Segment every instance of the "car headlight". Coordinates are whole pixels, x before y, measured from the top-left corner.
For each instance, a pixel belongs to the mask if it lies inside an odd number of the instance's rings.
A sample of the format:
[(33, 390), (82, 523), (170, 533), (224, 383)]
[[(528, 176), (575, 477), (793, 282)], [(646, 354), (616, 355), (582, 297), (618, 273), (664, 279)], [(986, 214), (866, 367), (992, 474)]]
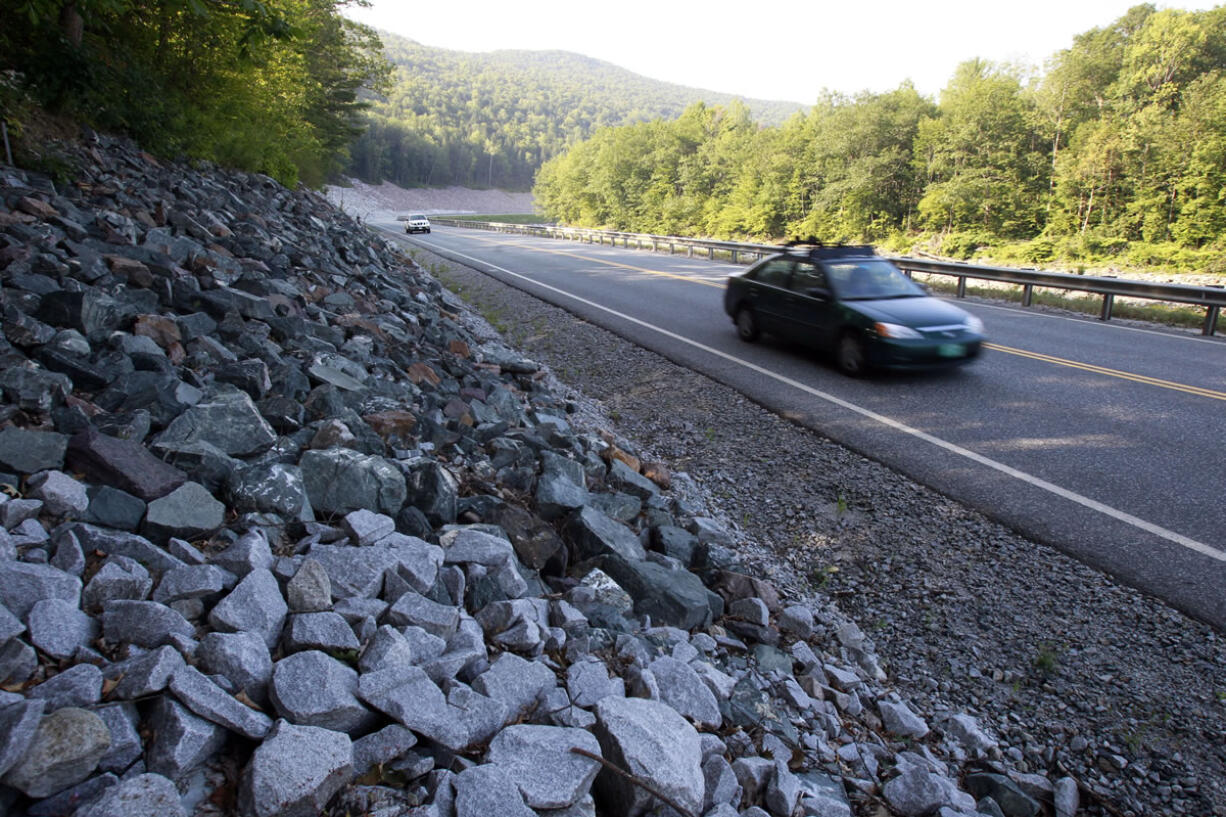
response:
[(982, 320), (972, 315), (968, 315), (965, 325), (969, 331), (980, 335), (984, 330), (984, 324)]
[(899, 339), (921, 339), (923, 335), (912, 328), (896, 324), (879, 322), (874, 324), (874, 328), (878, 336)]

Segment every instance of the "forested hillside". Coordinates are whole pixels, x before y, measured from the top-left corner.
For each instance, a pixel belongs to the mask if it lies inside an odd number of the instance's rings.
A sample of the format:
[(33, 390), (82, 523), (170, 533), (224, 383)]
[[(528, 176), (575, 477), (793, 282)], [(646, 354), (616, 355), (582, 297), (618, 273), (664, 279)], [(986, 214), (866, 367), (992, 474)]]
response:
[(360, 89), (380, 89), (389, 72), (374, 32), (343, 17), (339, 12), (349, 0), (13, 0), (4, 2), (0, 32), (0, 113), (20, 146), (40, 155), (21, 156), (21, 163), (52, 165), (55, 157), (41, 154), (38, 134), (23, 135), (47, 112), (103, 130), (132, 136), (146, 149), (162, 155), (209, 159), (231, 167), (267, 173), (290, 185), (299, 179), (316, 186), (339, 170), (348, 146), (359, 131)]
[(1143, 265), (1226, 270), (1226, 6), (1202, 12), (1169, 11), (1142, 4), (1109, 25), (1083, 33), (1038, 76), (1028, 79), (1009, 66), (974, 60), (960, 66), (935, 102), (904, 85), (889, 93), (830, 97), (778, 127), (758, 128), (740, 107), (693, 106), (679, 119), (602, 129), (544, 165), (535, 188), (537, 204), (551, 218), (569, 224), (674, 234), (761, 238), (810, 235), (826, 241), (865, 240), (911, 247), (920, 239), (944, 254), (964, 257), (988, 245), (999, 259), (1035, 263), (1059, 259), (1074, 263), (1110, 258)]
[[(528, 190), (541, 163), (602, 127), (678, 117), (695, 100), (719, 105), (733, 102), (732, 96), (651, 80), (605, 62), (562, 51), (472, 53), (433, 48), (387, 33), (381, 33), (386, 56), (396, 67), (396, 78), (387, 97), (374, 100), (365, 131), (352, 146), (349, 174), (371, 182), (391, 181), (405, 187), (453, 185)], [(798, 104), (752, 100), (748, 102), (756, 119), (777, 125), (802, 108)]]

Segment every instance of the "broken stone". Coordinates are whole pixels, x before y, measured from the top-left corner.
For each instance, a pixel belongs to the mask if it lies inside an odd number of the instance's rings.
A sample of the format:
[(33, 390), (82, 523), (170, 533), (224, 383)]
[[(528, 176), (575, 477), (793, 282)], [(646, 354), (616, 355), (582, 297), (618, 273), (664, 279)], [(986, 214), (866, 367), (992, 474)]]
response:
[[(702, 750), (697, 731), (672, 708), (662, 703), (650, 700), (609, 696), (600, 700), (595, 707), (597, 721), (595, 732), (605, 758), (632, 774), (652, 780), (653, 785), (681, 807), (692, 813), (699, 813), (705, 790), (705, 782), (701, 768)], [(598, 775), (595, 786), (599, 795), (619, 804), (629, 813), (637, 813), (653, 805), (654, 797), (623, 778), (606, 770)]]
[(358, 672), (317, 649), (293, 654), (275, 663), (268, 693), (279, 714), (291, 723), (321, 727), (350, 734), (359, 734), (369, 730), (375, 723), (375, 715), (357, 699)]
[(322, 813), (330, 799), (353, 778), (353, 745), (347, 735), (317, 727), (295, 725), (284, 721), (278, 721), (266, 739), (255, 751), (243, 775), (239, 798), (241, 813), (255, 817), (296, 817), (300, 815)]
[(500, 732), (491, 743), (485, 761), (506, 769), (517, 785), (525, 803), (533, 809), (564, 809), (574, 805), (589, 793), (592, 784), (601, 768), (598, 762), (573, 752), (572, 748), (579, 748), (598, 756), (602, 753), (595, 736), (584, 730), (522, 724), (508, 727)]
[(4, 775), (3, 782), (35, 798), (43, 798), (86, 779), (94, 770), (110, 746), (110, 733), (102, 719), (94, 712), (78, 708), (62, 708), (43, 717), (29, 744), (24, 756)]

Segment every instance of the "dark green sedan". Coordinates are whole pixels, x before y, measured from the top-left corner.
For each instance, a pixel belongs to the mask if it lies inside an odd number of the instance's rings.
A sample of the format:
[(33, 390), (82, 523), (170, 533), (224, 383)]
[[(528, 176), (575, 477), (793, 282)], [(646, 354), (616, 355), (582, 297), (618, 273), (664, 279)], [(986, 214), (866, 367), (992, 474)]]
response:
[(725, 310), (735, 323), (740, 338), (751, 343), (764, 332), (830, 353), (838, 369), (854, 377), (871, 368), (902, 369), (939, 368), (964, 364), (978, 357), (983, 339), (983, 322), (960, 308), (934, 297), (907, 277), (890, 261), (864, 246), (795, 248), (765, 259), (746, 270), (730, 275), (725, 294)]

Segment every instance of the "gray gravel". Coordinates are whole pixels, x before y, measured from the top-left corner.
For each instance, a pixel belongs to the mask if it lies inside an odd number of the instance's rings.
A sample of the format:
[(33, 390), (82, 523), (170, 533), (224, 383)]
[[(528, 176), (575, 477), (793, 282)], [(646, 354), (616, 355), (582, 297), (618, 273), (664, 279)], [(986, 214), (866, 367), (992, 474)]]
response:
[(893, 685), (929, 721), (947, 711), (975, 712), (1019, 771), (1074, 776), (1083, 783), (1081, 815), (1226, 815), (1226, 636), (1050, 548), (1034, 543), (920, 484), (762, 408), (745, 396), (482, 274), (415, 248), (411, 254), (503, 331), (507, 340), (571, 387), (576, 411), (602, 413), (644, 455), (694, 477), (704, 500), (723, 517), (761, 573), (797, 598), (830, 598), (870, 636)]

